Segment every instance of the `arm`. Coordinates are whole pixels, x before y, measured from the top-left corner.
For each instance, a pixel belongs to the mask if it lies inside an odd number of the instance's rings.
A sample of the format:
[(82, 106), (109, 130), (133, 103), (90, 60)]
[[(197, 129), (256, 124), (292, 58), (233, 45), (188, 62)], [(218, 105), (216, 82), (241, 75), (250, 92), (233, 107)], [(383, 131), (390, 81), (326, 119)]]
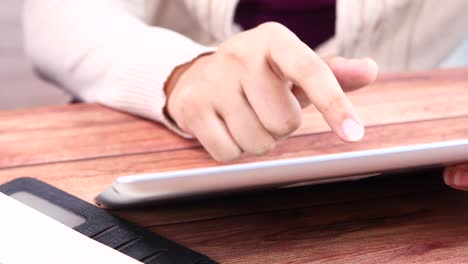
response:
[(99, 102), (118, 109), (159, 121), (171, 127), (171, 123), (163, 113), (166, 102), (165, 85), (170, 96), (167, 100), (167, 112), (182, 131), (197, 138), (214, 158), (221, 161), (229, 161), (240, 157), (243, 153), (262, 154), (270, 150), (280, 139), (288, 136), (301, 124), (301, 107), (310, 103), (314, 104), (337, 135), (345, 141), (356, 141), (363, 137), (364, 131), (362, 124), (343, 91), (355, 89), (367, 85), (375, 79), (377, 68), (374, 62), (368, 59), (347, 61), (343, 59), (325, 62), (285, 27), (276, 23), (268, 23), (225, 40), (215, 52), (200, 56), (211, 49), (196, 44), (187, 38), (165, 29), (147, 26), (122, 4), (137, 1), (99, 0), (29, 0), (25, 9), (26, 48), (33, 62), (41, 73), (61, 84), (78, 97), (89, 102)]
[(132, 2), (115, 0), (27, 0), (24, 9), (24, 33), (26, 51), (35, 68), (43, 75), (59, 84), (76, 97), (87, 102), (98, 102), (111, 107), (161, 122), (173, 128), (163, 113), (166, 98), (163, 87), (166, 80), (176, 66), (186, 63), (201, 54), (212, 49), (197, 44), (180, 34), (162, 28), (147, 26), (131, 7)]

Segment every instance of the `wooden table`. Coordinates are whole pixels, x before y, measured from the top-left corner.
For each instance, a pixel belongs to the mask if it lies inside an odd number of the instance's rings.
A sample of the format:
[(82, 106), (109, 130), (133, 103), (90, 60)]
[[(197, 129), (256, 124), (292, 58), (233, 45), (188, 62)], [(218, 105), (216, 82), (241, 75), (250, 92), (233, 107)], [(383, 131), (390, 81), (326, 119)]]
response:
[[(382, 263), (468, 263), (468, 193), (456, 191), (444, 186), (439, 169), (435, 169), (366, 179), (366, 180), (252, 193), (227, 197), (157, 206), (145, 209), (116, 211), (115, 213), (224, 263)], [(217, 165), (196, 142), (182, 139), (156, 124), (96, 105), (78, 104), (64, 107), (0, 112), (0, 184), (21, 176), (36, 177), (89, 201), (118, 176), (139, 173)], [(429, 142), (435, 139), (453, 139), (468, 138), (468, 70), (386, 75), (371, 87), (349, 94), (368, 128), (365, 141), (354, 144), (343, 144), (331, 133), (314, 109), (308, 109), (304, 114), (304, 124), (293, 137), (281, 143), (272, 154), (259, 158), (247, 157), (241, 162), (376, 148), (377, 147)]]

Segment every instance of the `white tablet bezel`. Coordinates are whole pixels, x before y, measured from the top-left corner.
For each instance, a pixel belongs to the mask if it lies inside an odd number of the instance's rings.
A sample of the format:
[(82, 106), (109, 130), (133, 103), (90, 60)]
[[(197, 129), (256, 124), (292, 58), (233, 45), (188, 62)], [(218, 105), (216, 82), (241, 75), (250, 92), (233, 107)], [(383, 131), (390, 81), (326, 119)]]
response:
[(96, 198), (96, 202), (103, 207), (112, 208), (124, 207), (189, 196), (245, 190), (260, 188), (277, 188), (301, 184), (305, 182), (318, 182), (360, 178), (372, 174), (401, 169), (445, 165), (468, 161), (468, 139), (376, 149), (307, 157), (294, 158), (201, 168), (118, 177), (114, 183)]

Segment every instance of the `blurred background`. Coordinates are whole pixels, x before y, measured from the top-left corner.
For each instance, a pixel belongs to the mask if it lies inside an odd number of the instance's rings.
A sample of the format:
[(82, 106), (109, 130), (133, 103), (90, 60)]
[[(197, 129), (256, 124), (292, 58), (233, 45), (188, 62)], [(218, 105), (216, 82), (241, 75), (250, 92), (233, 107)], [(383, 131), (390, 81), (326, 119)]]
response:
[(1, 0), (0, 3), (0, 109), (10, 109), (28, 107), (37, 107), (41, 106), (66, 104), (70, 99), (65, 93), (49, 84), (40, 80), (33, 74), (32, 70), (25, 57), (22, 46), (21, 19), (22, 0)]
[[(23, 0), (0, 0), (0, 110), (30, 107), (36, 107), (66, 104), (71, 99), (64, 92), (41, 80), (35, 76), (24, 54), (22, 44), (21, 19), (21, 15)], [(468, 38), (466, 38), (463, 44), (457, 49), (453, 53), (441, 66), (444, 68), (468, 65)]]

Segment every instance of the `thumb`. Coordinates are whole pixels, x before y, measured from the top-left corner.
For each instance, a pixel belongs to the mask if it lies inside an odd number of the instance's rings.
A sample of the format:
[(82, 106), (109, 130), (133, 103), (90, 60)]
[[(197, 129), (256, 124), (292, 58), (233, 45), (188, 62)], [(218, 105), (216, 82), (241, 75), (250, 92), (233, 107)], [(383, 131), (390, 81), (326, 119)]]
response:
[(372, 83), (376, 80), (378, 72), (378, 67), (375, 61), (369, 58), (355, 59), (345, 59), (341, 57), (334, 57), (326, 60), (326, 62), (334, 74), (339, 83), (344, 91), (350, 91), (358, 89), (368, 85)]
[[(347, 59), (340, 57), (334, 57), (332, 58), (325, 59), (325, 61), (335, 76), (335, 77), (344, 91), (352, 91), (366, 86), (372, 83), (376, 80), (378, 72), (378, 67), (375, 61), (369, 58), (355, 59)], [(298, 87), (293, 87), (292, 91), (300, 103), (303, 108), (309, 105), (310, 102), (303, 90)]]
[(461, 164), (463, 165), (458, 165), (446, 168), (445, 167), (444, 174), (444, 182), (451, 187), (456, 189), (468, 191), (468, 164)]

